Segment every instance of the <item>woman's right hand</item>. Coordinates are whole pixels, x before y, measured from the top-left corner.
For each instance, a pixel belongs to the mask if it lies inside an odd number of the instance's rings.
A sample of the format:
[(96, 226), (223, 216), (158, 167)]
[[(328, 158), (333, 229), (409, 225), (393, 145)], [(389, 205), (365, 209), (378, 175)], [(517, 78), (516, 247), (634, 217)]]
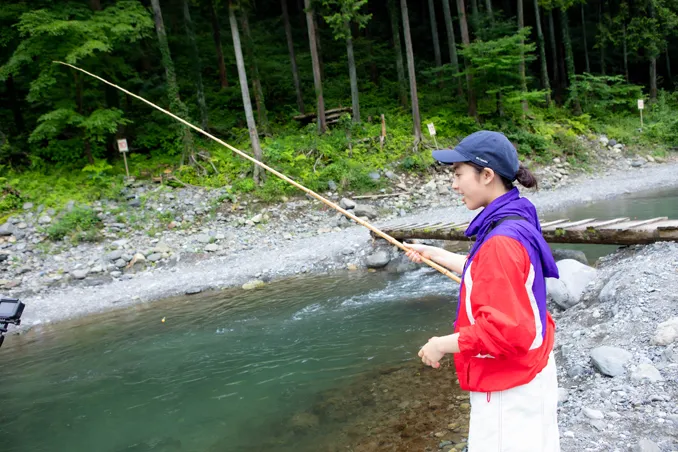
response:
[(404, 245), (409, 248), (405, 255), (411, 260), (416, 263), (422, 263), (422, 257), (430, 260), (432, 259), (433, 251), (436, 248), (426, 245), (405, 243)]

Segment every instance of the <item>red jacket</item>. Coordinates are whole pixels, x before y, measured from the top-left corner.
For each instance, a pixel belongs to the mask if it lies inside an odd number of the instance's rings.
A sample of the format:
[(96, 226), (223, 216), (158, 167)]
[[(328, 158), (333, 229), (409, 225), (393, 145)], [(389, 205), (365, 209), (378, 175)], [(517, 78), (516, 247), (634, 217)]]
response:
[(555, 324), (550, 314), (540, 317), (532, 284), (544, 284), (543, 277), (541, 282), (535, 281), (535, 271), (526, 248), (516, 239), (496, 234), (487, 240), (467, 264), (460, 290), (459, 306), (455, 329), (459, 334), (460, 353), (455, 354), (454, 360), (461, 388), (468, 391), (487, 392), (506, 390), (529, 382), (545, 367), (553, 347)]

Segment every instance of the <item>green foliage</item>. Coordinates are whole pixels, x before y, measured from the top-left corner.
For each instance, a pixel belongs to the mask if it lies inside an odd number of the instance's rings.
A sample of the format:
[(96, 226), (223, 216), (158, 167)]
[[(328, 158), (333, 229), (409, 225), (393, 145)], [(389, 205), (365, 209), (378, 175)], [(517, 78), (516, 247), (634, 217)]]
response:
[(96, 184), (100, 184), (105, 181), (104, 175), (113, 168), (106, 160), (100, 159), (102, 160), (96, 160), (95, 164), (91, 164), (86, 166), (81, 170), (84, 172), (89, 173), (91, 178)]
[(98, 235), (97, 232), (101, 223), (95, 211), (87, 208), (76, 207), (53, 223), (46, 230), (47, 235), (51, 240), (56, 241), (69, 237), (73, 242), (84, 241), (96, 241)]
[[(490, 113), (495, 110), (507, 109), (515, 111), (520, 108), (520, 101), (528, 94), (522, 92), (522, 82), (520, 74), (517, 69), (523, 59), (527, 64), (536, 58), (534, 52), (536, 48), (535, 44), (528, 42), (530, 27), (524, 27), (523, 29), (511, 35), (487, 41), (476, 41), (463, 48), (460, 53), (470, 64), (470, 68), (459, 75), (463, 76), (469, 72), (473, 77), (474, 86), (476, 90), (487, 95), (489, 102), (484, 102), (484, 113)], [(543, 101), (543, 92), (534, 92), (530, 94), (530, 99), (534, 102)]]
[(346, 39), (351, 36), (350, 24), (355, 22), (360, 30), (365, 27), (372, 16), (371, 14), (365, 14), (360, 11), (367, 4), (367, 0), (323, 0), (322, 3), (327, 10), (323, 17), (331, 28), (335, 39)]
[(642, 99), (642, 87), (626, 83), (623, 76), (619, 75), (613, 76), (605, 76), (585, 73), (578, 76), (576, 83), (583, 111), (603, 117), (603, 116), (616, 113), (631, 113), (636, 111), (637, 99)]

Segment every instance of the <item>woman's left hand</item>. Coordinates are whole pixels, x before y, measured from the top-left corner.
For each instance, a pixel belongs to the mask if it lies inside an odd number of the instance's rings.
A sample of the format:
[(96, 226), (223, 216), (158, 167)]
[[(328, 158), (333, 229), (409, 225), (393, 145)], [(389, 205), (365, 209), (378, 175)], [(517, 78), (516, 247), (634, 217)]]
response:
[(445, 352), (441, 351), (439, 345), (438, 337), (432, 337), (420, 350), (418, 354), (424, 364), (430, 366), (434, 368), (440, 368), (439, 360), (445, 355)]

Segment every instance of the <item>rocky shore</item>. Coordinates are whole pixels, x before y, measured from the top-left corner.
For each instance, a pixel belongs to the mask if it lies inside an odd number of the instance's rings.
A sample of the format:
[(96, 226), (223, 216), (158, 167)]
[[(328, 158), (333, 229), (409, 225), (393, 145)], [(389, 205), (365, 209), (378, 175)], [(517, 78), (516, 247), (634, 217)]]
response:
[[(300, 197), (275, 204), (265, 204), (255, 199), (230, 195), (225, 189), (210, 190), (152, 185), (139, 181), (130, 184), (117, 200), (103, 200), (85, 208), (93, 211), (103, 225), (98, 242), (51, 241), (47, 237), (47, 229), (71, 210), (81, 208), (72, 202), (60, 213), (28, 203), (21, 214), (10, 217), (0, 228), (0, 294), (21, 298), (27, 303), (23, 324), (27, 327), (159, 298), (251, 283), (249, 288), (271, 279), (300, 274), (383, 266), (401, 253), (370, 240), (368, 232), (316, 200)], [(534, 167), (543, 188), (537, 192), (526, 192), (542, 214), (573, 204), (603, 199), (643, 190), (678, 186), (678, 164), (626, 152), (623, 145), (601, 138), (586, 145), (590, 147), (590, 172), (572, 168), (569, 163), (556, 158), (550, 165)], [(376, 198), (344, 200), (344, 206), (353, 207), (356, 214), (378, 224), (394, 218), (440, 220), (470, 219), (475, 213), (467, 210), (452, 191), (450, 169), (437, 167), (424, 174), (375, 173), (371, 176), (389, 181)], [(322, 194), (337, 203), (352, 194), (329, 191)], [(398, 270), (398, 262), (393, 262), (388, 270)]]

